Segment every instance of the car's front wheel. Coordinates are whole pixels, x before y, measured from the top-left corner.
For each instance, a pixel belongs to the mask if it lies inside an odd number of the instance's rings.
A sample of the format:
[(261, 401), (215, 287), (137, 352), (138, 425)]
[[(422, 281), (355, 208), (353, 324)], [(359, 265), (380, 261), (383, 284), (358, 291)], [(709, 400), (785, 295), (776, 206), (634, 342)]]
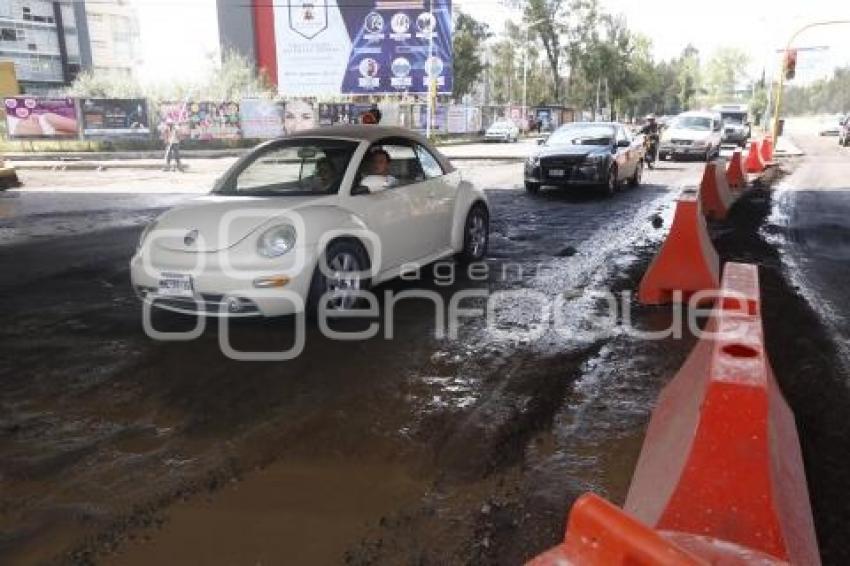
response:
[(479, 203), (473, 206), (467, 216), (464, 228), (463, 248), (460, 254), (460, 260), (466, 263), (471, 263), (483, 259), (486, 253), (489, 241), (489, 214), (487, 209), (484, 205)]
[(369, 269), (369, 258), (361, 245), (353, 240), (338, 240), (331, 243), (320, 257), (311, 282), (307, 305), (308, 315), (315, 316), (324, 302), (328, 311), (333, 312), (351, 311), (363, 300), (359, 293), (368, 289), (369, 285), (368, 273)]
[(609, 169), (607, 174), (607, 178), (605, 182), (601, 188), (602, 194), (606, 196), (610, 196), (614, 195), (617, 190), (618, 186), (618, 177), (617, 170), (616, 166), (612, 165)]

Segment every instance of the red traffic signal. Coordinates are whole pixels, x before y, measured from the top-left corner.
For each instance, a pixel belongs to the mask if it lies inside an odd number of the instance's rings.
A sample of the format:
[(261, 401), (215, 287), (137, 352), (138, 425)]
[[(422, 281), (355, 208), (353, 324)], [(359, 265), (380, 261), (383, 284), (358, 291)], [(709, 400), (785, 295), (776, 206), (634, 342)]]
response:
[(797, 49), (790, 49), (785, 52), (785, 60), (784, 65), (785, 79), (790, 80), (794, 78), (796, 73), (797, 55)]

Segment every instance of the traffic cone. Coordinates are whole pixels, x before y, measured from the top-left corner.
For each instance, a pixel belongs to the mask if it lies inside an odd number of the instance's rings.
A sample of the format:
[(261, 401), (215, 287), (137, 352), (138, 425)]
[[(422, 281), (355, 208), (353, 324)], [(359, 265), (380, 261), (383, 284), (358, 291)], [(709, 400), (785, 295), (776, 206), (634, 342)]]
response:
[(666, 304), (675, 301), (687, 301), (693, 293), (704, 290), (718, 289), (720, 282), (720, 271), (718, 255), (710, 240), (701, 208), (699, 197), (696, 190), (685, 190), (677, 201), (674, 217), (668, 236), (650, 265), (639, 286), (638, 299), (641, 304), (650, 305)]
[(802, 457), (794, 418), (773, 376), (764, 342), (757, 265), (726, 263), (721, 294), (706, 328), (712, 333), (703, 335), (679, 372), (661, 393), (652, 416), (623, 510), (655, 530), (697, 534), (731, 542), (795, 564), (818, 565), (820, 561)]
[(741, 149), (735, 149), (729, 162), (726, 172), (726, 176), (729, 187), (736, 191), (741, 191), (746, 188), (747, 181), (743, 163), (742, 154)]
[(725, 173), (726, 169), (725, 160), (719, 158), (718, 160), (706, 163), (702, 180), (699, 189), (700, 201), (703, 213), (709, 218), (716, 220), (724, 220), (736, 197), (730, 192)]
[(752, 141), (747, 157), (745, 167), (746, 172), (752, 174), (760, 174), (765, 170), (765, 166), (760, 154), (760, 145), (758, 141)]
[(763, 163), (768, 164), (773, 161), (774, 148), (773, 143), (772, 136), (766, 135), (763, 140), (761, 146), (761, 151), (760, 156), (762, 159)]

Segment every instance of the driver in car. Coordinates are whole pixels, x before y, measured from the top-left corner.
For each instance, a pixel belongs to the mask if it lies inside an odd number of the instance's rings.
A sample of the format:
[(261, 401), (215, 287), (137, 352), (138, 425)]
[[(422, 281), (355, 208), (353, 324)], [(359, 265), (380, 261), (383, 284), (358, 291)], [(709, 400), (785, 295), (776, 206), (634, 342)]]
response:
[(385, 150), (381, 148), (370, 149), (367, 172), (371, 176), (385, 177), (386, 181), (385, 186), (388, 188), (398, 185), (398, 180), (390, 174), (390, 167), (391, 159), (389, 153)]
[(332, 161), (328, 157), (320, 158), (316, 163), (315, 174), (312, 185), (312, 191), (316, 193), (326, 193), (330, 191), (334, 185), (337, 179), (336, 169)]

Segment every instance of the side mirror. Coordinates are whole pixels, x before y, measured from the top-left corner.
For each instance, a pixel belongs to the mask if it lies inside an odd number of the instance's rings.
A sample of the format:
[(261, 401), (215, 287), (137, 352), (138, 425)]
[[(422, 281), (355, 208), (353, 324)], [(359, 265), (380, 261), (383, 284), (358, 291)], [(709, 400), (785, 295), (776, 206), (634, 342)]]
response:
[(355, 196), (366, 195), (370, 194), (369, 188), (361, 184), (353, 187), (351, 191), (351, 196)]

